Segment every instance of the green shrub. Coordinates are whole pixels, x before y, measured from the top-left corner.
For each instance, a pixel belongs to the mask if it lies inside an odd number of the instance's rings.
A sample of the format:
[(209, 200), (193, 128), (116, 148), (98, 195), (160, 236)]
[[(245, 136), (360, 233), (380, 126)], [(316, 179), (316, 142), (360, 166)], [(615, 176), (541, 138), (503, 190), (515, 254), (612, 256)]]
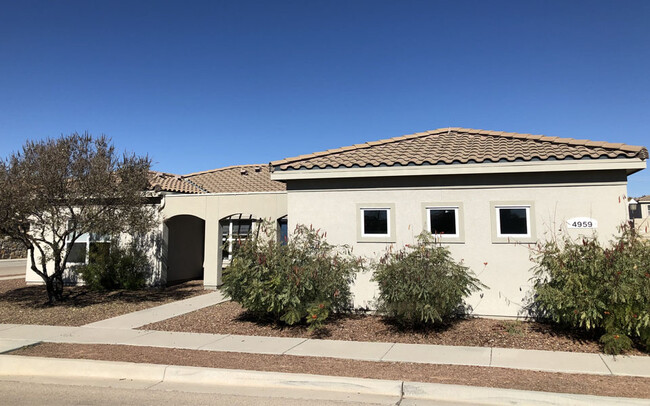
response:
[(75, 270), (83, 279), (86, 286), (93, 290), (112, 290), (121, 289), (134, 290), (143, 288), (151, 271), (151, 265), (145, 252), (140, 248), (134, 244), (122, 248), (118, 243), (112, 243), (109, 250), (91, 250), (89, 254), (89, 263), (75, 268)]
[(624, 227), (622, 235), (610, 243), (610, 247), (602, 247), (595, 238), (584, 238), (577, 242), (567, 237), (558, 242), (554, 240), (538, 245), (535, 257), (534, 295), (529, 306), (530, 311), (537, 316), (548, 318), (559, 324), (604, 333), (600, 339), (605, 352), (617, 354), (630, 349), (634, 340), (650, 349), (650, 242), (639, 237), (632, 228)]
[(418, 327), (436, 323), (465, 312), (464, 298), (472, 292), (484, 287), (466, 266), (453, 260), (448, 249), (436, 244), (434, 237), (429, 232), (423, 232), (417, 238), (417, 244), (394, 251), (390, 250), (380, 259), (372, 278), (379, 286), (378, 310), (393, 318), (401, 325), (407, 327)]
[(223, 279), (223, 290), (233, 300), (239, 303), (247, 310), (261, 318), (269, 318), (292, 325), (304, 320), (312, 329), (321, 327), (331, 312), (342, 312), (350, 310), (352, 306), (350, 285), (362, 265), (361, 260), (352, 256), (350, 250), (328, 244), (323, 233), (302, 225), (297, 226), (287, 242), (278, 242), (269, 224), (263, 223), (261, 227), (262, 234), (241, 242)]

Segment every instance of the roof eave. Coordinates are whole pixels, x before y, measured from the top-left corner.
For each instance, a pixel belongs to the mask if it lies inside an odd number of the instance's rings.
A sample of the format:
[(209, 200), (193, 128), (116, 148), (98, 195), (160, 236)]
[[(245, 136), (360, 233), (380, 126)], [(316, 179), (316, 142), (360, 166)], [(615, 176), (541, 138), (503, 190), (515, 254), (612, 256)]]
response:
[(290, 169), (280, 170), (277, 166), (271, 174), (271, 180), (281, 181), (311, 179), (351, 178), (374, 177), (415, 176), (446, 175), (460, 175), (535, 172), (587, 171), (594, 170), (625, 170), (628, 175), (647, 168), (645, 160), (638, 158), (617, 158), (615, 159), (571, 160), (537, 161), (511, 162), (495, 162), (432, 165), (404, 166), (361, 167), (349, 168), (345, 167), (321, 169), (317, 168), (294, 170)]

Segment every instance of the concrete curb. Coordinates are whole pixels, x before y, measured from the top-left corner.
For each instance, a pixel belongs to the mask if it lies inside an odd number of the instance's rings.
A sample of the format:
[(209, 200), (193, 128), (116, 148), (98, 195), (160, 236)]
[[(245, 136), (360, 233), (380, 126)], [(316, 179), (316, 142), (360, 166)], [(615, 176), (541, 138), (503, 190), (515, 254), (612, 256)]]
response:
[(311, 390), (336, 394), (346, 393), (367, 396), (383, 396), (401, 399), (405, 405), (417, 400), (490, 405), (515, 404), (521, 405), (534, 404), (573, 405), (648, 405), (648, 399), (637, 399), (541, 392), (441, 384), (405, 382), (399, 381), (301, 374), (250, 371), (136, 363), (32, 357), (5, 355), (0, 355), (0, 378), (4, 377), (92, 379), (111, 379), (117, 381), (129, 380), (152, 383), (147, 389), (156, 390), (157, 384), (182, 385), (193, 391), (201, 392), (201, 386), (206, 389), (217, 387), (240, 387), (293, 390)]

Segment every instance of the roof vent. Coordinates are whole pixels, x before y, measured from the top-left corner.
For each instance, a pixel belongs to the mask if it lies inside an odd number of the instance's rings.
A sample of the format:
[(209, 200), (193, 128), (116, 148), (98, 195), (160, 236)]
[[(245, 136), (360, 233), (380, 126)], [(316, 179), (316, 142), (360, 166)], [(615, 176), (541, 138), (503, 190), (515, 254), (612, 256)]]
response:
[(262, 167), (259, 166), (255, 167), (255, 172), (261, 172), (261, 168)]
[(243, 168), (240, 170), (240, 174), (243, 175), (247, 175), (248, 172), (247, 169)]

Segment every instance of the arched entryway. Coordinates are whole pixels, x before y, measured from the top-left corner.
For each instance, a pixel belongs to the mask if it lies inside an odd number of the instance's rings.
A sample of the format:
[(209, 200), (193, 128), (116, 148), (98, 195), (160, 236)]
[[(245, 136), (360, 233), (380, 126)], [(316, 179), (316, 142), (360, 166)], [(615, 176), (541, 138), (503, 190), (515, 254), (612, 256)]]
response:
[(179, 215), (166, 220), (165, 224), (167, 228), (166, 232), (167, 236), (167, 272), (166, 279), (167, 283), (177, 282), (195, 279), (203, 279), (204, 248), (205, 236), (205, 221), (198, 217), (190, 215)]

